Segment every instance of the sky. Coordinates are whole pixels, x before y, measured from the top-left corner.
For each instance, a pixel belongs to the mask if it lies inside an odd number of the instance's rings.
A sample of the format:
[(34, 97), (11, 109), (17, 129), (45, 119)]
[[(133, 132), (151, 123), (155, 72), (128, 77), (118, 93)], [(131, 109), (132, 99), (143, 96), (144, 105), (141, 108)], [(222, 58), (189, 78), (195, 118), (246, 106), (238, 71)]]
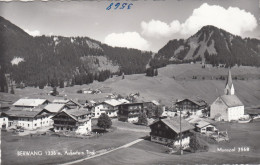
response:
[[(182, 38), (185, 39), (196, 33), (202, 27), (206, 25), (212, 25), (223, 29), (233, 34), (242, 36), (260, 39), (259, 15), (260, 17), (260, 2), (257, 0), (130, 0), (104, 1), (100, 0), (82, 1), (42, 1), (22, 2), (5, 0), (9, 2), (0, 2), (0, 15), (21, 28), (29, 34), (34, 36), (39, 35), (83, 36), (89, 37), (112, 46), (116, 46), (134, 48), (156, 52), (166, 44), (169, 40)], [(124, 9), (119, 9), (123, 3), (128, 3)], [(111, 3), (114, 3), (110, 10), (107, 10)], [(115, 3), (120, 3), (120, 6), (116, 9)], [(128, 4), (132, 4), (129, 9)]]

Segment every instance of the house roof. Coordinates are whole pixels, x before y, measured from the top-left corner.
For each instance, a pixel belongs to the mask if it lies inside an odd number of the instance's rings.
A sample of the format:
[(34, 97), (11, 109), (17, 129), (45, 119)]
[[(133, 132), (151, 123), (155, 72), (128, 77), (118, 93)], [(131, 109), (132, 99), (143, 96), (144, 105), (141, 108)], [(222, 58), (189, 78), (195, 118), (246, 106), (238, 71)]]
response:
[(127, 100), (122, 98), (122, 99), (117, 100), (122, 103), (129, 103), (131, 102)]
[(67, 104), (68, 102), (72, 102), (79, 106), (81, 106), (79, 103), (70, 99), (65, 99), (67, 100), (63, 99), (57, 99), (53, 100), (53, 103), (62, 104)]
[(56, 103), (65, 104), (69, 102), (71, 100), (67, 99), (68, 100), (62, 99), (55, 99), (51, 102)]
[(180, 129), (180, 117), (174, 117), (172, 118), (167, 118), (161, 119), (151, 124), (150, 126), (160, 121), (161, 121), (174, 131), (177, 133), (183, 132), (189, 130), (193, 129), (195, 128), (184, 119), (181, 120), (181, 132)]
[(16, 110), (12, 110), (10, 111), (4, 112), (4, 114), (5, 114), (12, 117), (26, 117), (33, 118), (41, 112), (37, 111), (24, 111)]
[(66, 105), (67, 104), (49, 104), (43, 108), (50, 112), (55, 113), (56, 113), (63, 109)]
[(189, 100), (189, 101), (193, 102), (193, 103), (198, 105), (201, 106), (207, 105), (207, 104), (204, 100), (197, 98), (187, 98), (177, 101), (177, 103), (181, 102), (185, 100)]
[(157, 106), (161, 104), (157, 101), (155, 100), (150, 101), (155, 105), (157, 105)]
[(109, 99), (111, 100), (106, 100), (103, 102), (112, 106), (117, 106), (123, 103), (119, 101), (114, 99)]
[(196, 126), (196, 127), (201, 128), (202, 128), (208, 125), (210, 125), (212, 124), (202, 120), (198, 122)]
[(244, 105), (236, 95), (224, 95), (220, 96), (221, 100), (223, 100), (223, 101), (228, 107), (243, 106), (244, 106)]
[(91, 112), (84, 110), (73, 109), (71, 110), (65, 110), (66, 113), (76, 117), (84, 115), (91, 113)]
[(33, 107), (38, 106), (42, 104), (47, 101), (49, 100), (46, 99), (20, 99), (13, 104), (15, 106), (28, 106)]

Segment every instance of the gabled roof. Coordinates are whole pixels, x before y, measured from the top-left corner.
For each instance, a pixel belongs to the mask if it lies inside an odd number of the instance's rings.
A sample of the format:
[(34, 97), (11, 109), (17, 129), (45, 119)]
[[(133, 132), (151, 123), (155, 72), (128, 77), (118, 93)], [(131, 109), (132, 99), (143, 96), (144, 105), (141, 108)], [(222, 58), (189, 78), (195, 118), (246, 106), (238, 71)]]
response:
[(56, 114), (53, 118), (57, 115), (61, 114), (59, 113), (64, 113), (69, 116), (76, 121), (85, 120), (89, 120), (89, 117), (88, 117), (85, 119), (78, 119), (77, 117), (84, 115), (86, 115), (90, 113), (91, 113), (91, 112), (83, 110), (80, 110), (74, 109), (72, 110), (65, 110), (60, 112)]
[(61, 104), (68, 104), (69, 102), (73, 102), (75, 104), (79, 106), (82, 106), (80, 104), (75, 101), (74, 101), (70, 99), (65, 99), (67, 100), (63, 99), (56, 99), (52, 101), (54, 102), (52, 103)]
[(212, 124), (202, 120), (197, 123), (196, 127), (201, 128), (205, 127), (206, 126), (207, 126)]
[(177, 133), (184, 132), (188, 130), (191, 130), (195, 128), (184, 119), (182, 117), (181, 122), (181, 132), (180, 129), (180, 117), (174, 117), (172, 118), (166, 118), (158, 120), (151, 124), (150, 126), (156, 123), (161, 121), (162, 122), (175, 132)]
[(220, 98), (228, 107), (243, 106), (244, 106), (244, 105), (236, 95), (224, 95), (220, 96)]
[(72, 109), (74, 110), (65, 110), (66, 113), (76, 117), (89, 114), (90, 113), (92, 112), (85, 110)]
[(46, 99), (20, 99), (13, 104), (15, 106), (26, 106), (33, 107), (41, 105), (45, 102), (49, 100)]
[(59, 112), (61, 110), (65, 107), (67, 107), (66, 104), (49, 104), (47, 105), (43, 108), (50, 112), (55, 113)]
[(197, 98), (186, 98), (178, 101), (177, 102), (177, 103), (181, 102), (185, 100), (188, 100), (192, 102), (197, 105), (202, 106), (208, 105), (207, 104), (204, 100)]
[(123, 103), (119, 101), (114, 99), (109, 99), (111, 100), (106, 100), (103, 102), (112, 106), (117, 106)]
[(2, 112), (8, 116), (13, 117), (26, 117), (33, 118), (39, 114), (41, 112), (37, 111), (26, 111), (14, 110), (10, 110), (12, 111)]

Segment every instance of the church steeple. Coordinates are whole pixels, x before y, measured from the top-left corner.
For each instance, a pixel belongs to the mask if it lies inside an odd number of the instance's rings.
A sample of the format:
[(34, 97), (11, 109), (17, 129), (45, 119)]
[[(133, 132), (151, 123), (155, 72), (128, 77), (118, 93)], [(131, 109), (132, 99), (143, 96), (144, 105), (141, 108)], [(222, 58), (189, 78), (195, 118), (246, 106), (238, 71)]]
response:
[(224, 88), (225, 95), (234, 95), (235, 93), (234, 86), (232, 82), (232, 78), (230, 68), (228, 74), (228, 75), (226, 83), (225, 90)]

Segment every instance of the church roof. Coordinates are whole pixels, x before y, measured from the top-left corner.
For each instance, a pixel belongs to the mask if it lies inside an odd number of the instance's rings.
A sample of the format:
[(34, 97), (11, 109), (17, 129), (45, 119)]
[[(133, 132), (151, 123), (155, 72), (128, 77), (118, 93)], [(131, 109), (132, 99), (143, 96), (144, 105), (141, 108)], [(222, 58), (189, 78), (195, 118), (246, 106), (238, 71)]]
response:
[(221, 98), (221, 101), (222, 99), (224, 103), (229, 107), (242, 106), (244, 105), (236, 95), (223, 95), (219, 98)]

